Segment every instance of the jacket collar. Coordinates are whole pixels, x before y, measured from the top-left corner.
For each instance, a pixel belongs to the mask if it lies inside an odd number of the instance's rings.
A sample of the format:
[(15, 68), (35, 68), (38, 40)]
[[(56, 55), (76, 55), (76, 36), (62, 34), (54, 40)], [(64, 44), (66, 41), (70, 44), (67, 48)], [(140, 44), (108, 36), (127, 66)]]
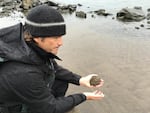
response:
[(41, 58), (46, 60), (50, 59), (54, 59), (61, 60), (59, 57), (51, 53), (49, 53), (43, 50), (42, 48), (38, 47), (34, 41), (30, 41), (26, 43), (29, 45), (34, 51), (35, 49), (35, 51)]

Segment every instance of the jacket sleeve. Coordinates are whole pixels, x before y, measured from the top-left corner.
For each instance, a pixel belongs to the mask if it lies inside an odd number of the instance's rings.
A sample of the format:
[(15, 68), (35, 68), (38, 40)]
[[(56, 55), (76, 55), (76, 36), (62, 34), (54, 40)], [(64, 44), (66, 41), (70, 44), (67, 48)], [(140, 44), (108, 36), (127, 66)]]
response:
[(55, 76), (56, 74), (56, 79), (64, 80), (68, 82), (69, 83), (73, 83), (74, 84), (79, 85), (79, 81), (81, 77), (81, 76), (70, 71), (69, 70), (64, 68), (56, 63), (56, 61), (52, 62), (54, 63), (54, 66), (56, 71)]
[(12, 83), (11, 87), (13, 87), (15, 94), (16, 92), (17, 97), (19, 97), (27, 106), (29, 113), (64, 113), (70, 110), (74, 107), (83, 102), (87, 99), (86, 98), (84, 94), (76, 94), (70, 95), (66, 97), (62, 97), (56, 98), (52, 95), (51, 91), (47, 86), (45, 83), (44, 79), (43, 81), (41, 74), (43, 73), (38, 73), (32, 72), (22, 76), (25, 76), (22, 78), (18, 78), (21, 79), (16, 81), (18, 82)]

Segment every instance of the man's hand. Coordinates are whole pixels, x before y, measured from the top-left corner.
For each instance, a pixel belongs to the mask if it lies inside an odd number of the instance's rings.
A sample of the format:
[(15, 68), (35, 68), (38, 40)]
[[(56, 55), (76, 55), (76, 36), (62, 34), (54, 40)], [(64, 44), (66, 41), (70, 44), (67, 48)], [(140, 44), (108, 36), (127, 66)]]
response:
[(93, 76), (99, 76), (96, 74), (91, 74), (84, 77), (81, 77), (80, 81), (79, 81), (81, 86), (85, 86), (90, 88), (95, 87), (100, 87), (104, 84), (104, 80), (102, 79), (100, 79), (100, 83), (98, 85), (94, 86), (90, 85), (90, 81)]
[(85, 92), (83, 93), (86, 97), (87, 100), (99, 100), (103, 98), (104, 96), (104, 94), (100, 91), (97, 90), (93, 92)]

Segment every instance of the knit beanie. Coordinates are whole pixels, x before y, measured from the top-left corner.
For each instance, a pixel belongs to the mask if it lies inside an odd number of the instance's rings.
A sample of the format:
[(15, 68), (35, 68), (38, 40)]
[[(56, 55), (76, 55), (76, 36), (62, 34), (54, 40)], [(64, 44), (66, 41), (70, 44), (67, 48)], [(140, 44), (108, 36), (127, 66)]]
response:
[(25, 22), (25, 30), (29, 32), (32, 36), (37, 37), (43, 37), (60, 36), (66, 34), (66, 26), (64, 22), (64, 19), (60, 13), (55, 9), (47, 5), (41, 5), (37, 6), (31, 9), (27, 15)]

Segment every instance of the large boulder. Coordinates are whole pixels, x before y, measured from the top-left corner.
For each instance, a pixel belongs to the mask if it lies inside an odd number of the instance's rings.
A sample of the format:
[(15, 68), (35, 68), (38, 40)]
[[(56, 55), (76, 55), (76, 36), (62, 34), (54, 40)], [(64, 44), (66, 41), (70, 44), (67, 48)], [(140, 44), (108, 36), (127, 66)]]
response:
[(82, 18), (86, 18), (87, 16), (87, 14), (85, 12), (81, 11), (77, 11), (76, 14), (76, 16)]
[(146, 18), (146, 17), (142, 9), (143, 8), (124, 8), (118, 12), (117, 15), (117, 19), (124, 21), (140, 21)]

